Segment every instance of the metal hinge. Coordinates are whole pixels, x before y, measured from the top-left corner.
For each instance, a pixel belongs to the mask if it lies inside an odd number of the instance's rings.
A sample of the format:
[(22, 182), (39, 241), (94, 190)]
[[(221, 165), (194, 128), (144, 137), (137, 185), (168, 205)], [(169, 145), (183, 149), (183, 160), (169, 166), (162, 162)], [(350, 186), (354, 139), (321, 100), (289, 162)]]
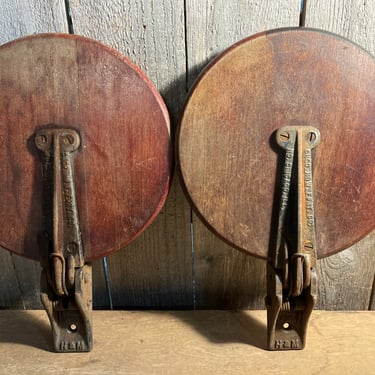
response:
[(267, 266), (267, 294), (266, 301), (267, 309), (268, 341), (267, 345), (270, 350), (280, 350), (301, 349), (305, 346), (308, 321), (317, 298), (316, 249), (315, 223), (312, 166), (312, 149), (320, 143), (320, 131), (312, 126), (287, 126), (278, 130), (276, 134), (276, 140), (278, 144), (285, 151), (283, 171), (281, 178), (279, 213), (275, 247), (270, 255)]
[(45, 232), (41, 241), (41, 264), (43, 268), (41, 279), (41, 299), (50, 320), (53, 332), (55, 351), (60, 352), (67, 352), (90, 351), (92, 347), (92, 327), (91, 322), (92, 300), (92, 284), (91, 265), (85, 262), (78, 215), (75, 191), (73, 161), (73, 156), (80, 146), (80, 136), (74, 129), (49, 128), (35, 133), (35, 143), (38, 149), (42, 151), (44, 200)]

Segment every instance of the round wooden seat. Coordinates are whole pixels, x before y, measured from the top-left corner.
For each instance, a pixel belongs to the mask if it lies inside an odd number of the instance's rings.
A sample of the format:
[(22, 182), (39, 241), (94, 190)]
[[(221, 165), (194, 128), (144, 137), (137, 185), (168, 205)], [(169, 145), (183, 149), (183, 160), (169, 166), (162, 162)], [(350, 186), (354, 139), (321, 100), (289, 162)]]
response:
[(209, 227), (232, 246), (258, 257), (266, 258), (268, 253), (275, 211), (274, 207), (275, 195), (280, 194), (280, 150), (275, 143), (275, 130), (288, 125), (308, 125), (318, 128), (321, 134), (321, 142), (314, 151), (314, 190), (318, 257), (324, 257), (346, 248), (370, 232), (375, 225), (375, 59), (356, 45), (338, 36), (317, 30), (293, 28), (276, 30), (255, 35), (234, 45), (214, 60), (202, 73), (192, 89), (181, 118), (178, 136), (178, 155), (182, 178), (193, 205)]
[(89, 260), (106, 255), (125, 246), (142, 232), (159, 212), (166, 198), (170, 183), (171, 169), (171, 151), (168, 114), (162, 99), (150, 81), (134, 64), (114, 50), (97, 42), (78, 36), (63, 34), (41, 34), (20, 39), (0, 47), (0, 245), (16, 253), (36, 260), (40, 259), (38, 239), (44, 230), (43, 209), (42, 166), (40, 154), (34, 142), (34, 132), (44, 128), (71, 128), (79, 133), (81, 140), (80, 148), (75, 156), (74, 175), (79, 218), (85, 257)]

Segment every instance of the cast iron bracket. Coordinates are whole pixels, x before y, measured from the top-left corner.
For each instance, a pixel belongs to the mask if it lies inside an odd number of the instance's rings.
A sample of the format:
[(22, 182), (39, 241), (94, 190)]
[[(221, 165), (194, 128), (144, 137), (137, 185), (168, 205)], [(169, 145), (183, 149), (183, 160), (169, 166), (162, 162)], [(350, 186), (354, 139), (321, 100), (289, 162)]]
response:
[(320, 143), (320, 131), (312, 126), (287, 126), (278, 130), (276, 134), (276, 142), (285, 152), (283, 169), (281, 179), (279, 215), (275, 249), (270, 255), (267, 266), (267, 295), (266, 299), (267, 311), (267, 345), (269, 350), (280, 350), (303, 349), (305, 345), (308, 321), (317, 298), (316, 247), (314, 204), (312, 168), (312, 149)]
[(44, 200), (45, 230), (41, 244), (41, 264), (43, 268), (41, 276), (41, 300), (47, 312), (52, 328), (54, 340), (54, 347), (56, 352), (73, 352), (90, 351), (92, 347), (92, 326), (91, 322), (92, 300), (92, 282), (91, 265), (85, 262), (78, 215), (74, 182), (73, 156), (80, 146), (80, 136), (75, 130), (69, 129), (50, 128), (35, 132), (35, 143), (38, 149), (42, 151)]

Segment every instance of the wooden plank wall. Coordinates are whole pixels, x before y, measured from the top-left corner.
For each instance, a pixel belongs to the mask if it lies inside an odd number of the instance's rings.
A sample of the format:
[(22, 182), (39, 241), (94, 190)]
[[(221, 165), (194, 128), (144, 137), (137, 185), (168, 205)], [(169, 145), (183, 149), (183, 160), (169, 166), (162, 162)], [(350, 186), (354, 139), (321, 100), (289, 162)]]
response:
[[(156, 1), (138, 0), (109, 0), (105, 1), (85, 0), (0, 0), (0, 44), (24, 35), (43, 32), (72, 32), (98, 40), (115, 48), (139, 65), (159, 89), (170, 110), (174, 133), (187, 91), (203, 66), (215, 56), (238, 40), (262, 30), (280, 27), (300, 25), (301, 0), (264, 1), (260, 0), (160, 0)], [(265, 284), (265, 262), (243, 254), (227, 246), (208, 231), (191, 211), (176, 177), (166, 204), (160, 215), (144, 234), (128, 247), (107, 258), (114, 308), (224, 308), (255, 309), (264, 308)], [(319, 261), (319, 301), (317, 308), (339, 310), (359, 310), (374, 309), (373, 285), (374, 281), (375, 259), (373, 248), (375, 244), (375, 231), (356, 245), (332, 257)], [(305, 26), (324, 29), (348, 37), (375, 55), (375, 0), (306, 0), (305, 5)], [(0, 249), (0, 308), (40, 308), (39, 295), (39, 265)], [(101, 260), (94, 263), (94, 307), (106, 309), (109, 305)]]

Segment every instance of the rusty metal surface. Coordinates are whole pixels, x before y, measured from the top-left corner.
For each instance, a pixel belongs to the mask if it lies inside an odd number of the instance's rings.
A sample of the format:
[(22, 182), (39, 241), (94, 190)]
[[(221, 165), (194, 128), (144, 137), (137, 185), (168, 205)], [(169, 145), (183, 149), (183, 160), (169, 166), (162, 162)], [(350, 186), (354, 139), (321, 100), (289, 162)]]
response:
[(274, 133), (283, 126), (308, 124), (318, 129), (324, 140), (316, 150), (315, 199), (317, 257), (321, 258), (337, 252), (351, 245), (374, 229), (375, 188), (375, 59), (355, 44), (338, 36), (316, 30), (302, 28), (276, 30), (259, 34), (237, 43), (215, 59), (202, 73), (192, 89), (181, 118), (178, 136), (178, 155), (182, 178), (191, 201), (199, 215), (214, 232), (231, 245), (245, 252), (263, 258), (267, 258), (272, 227), (275, 191), (279, 191), (279, 177), (277, 168), (280, 149), (275, 142)]
[(37, 147), (42, 152), (43, 176), (43, 191), (44, 225), (45, 229), (40, 238), (40, 256), (43, 269), (41, 280), (41, 299), (49, 317), (53, 332), (55, 352), (65, 352), (88, 351), (92, 349), (92, 325), (91, 320), (92, 298), (92, 287), (91, 266), (85, 263), (77, 205), (74, 178), (74, 156), (81, 143), (79, 134), (74, 129), (61, 129), (53, 127), (36, 132), (34, 140)]
[(41, 276), (41, 300), (46, 311), (51, 324), (53, 337), (54, 350), (57, 352), (86, 352), (91, 350), (93, 345), (92, 324), (92, 272), (90, 264), (85, 264), (82, 268), (78, 268), (75, 273), (75, 282), (74, 289), (69, 291), (69, 296), (57, 298), (55, 293), (49, 282), (46, 273), (44, 269)]
[(275, 350), (303, 349), (305, 345), (308, 321), (317, 297), (316, 244), (313, 179), (313, 159), (312, 150), (320, 143), (320, 131), (310, 126), (289, 126), (279, 129), (276, 133), (276, 142), (284, 151), (283, 169), (280, 186), (278, 202), (279, 209), (277, 225), (274, 235), (276, 248), (270, 248), (267, 269), (267, 295), (266, 299), (267, 311), (267, 319), (268, 349)]
[(80, 145), (80, 138), (78, 133), (71, 129), (46, 129), (37, 132), (35, 136), (35, 144), (42, 153), (44, 189), (43, 200), (45, 230), (40, 235), (40, 253), (42, 265), (49, 270), (48, 277), (55, 292), (58, 296), (68, 296), (68, 289), (74, 287), (75, 269), (84, 265), (84, 253), (82, 244), (74, 181), (73, 157)]

